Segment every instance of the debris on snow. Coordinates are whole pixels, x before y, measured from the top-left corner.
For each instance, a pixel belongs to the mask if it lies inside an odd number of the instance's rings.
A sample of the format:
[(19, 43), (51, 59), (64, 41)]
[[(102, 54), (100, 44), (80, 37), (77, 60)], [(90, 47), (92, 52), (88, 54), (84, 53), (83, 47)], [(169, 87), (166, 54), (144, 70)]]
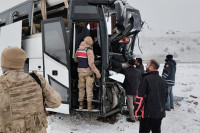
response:
[(190, 96), (190, 97), (195, 98), (195, 99), (199, 97), (191, 95)]

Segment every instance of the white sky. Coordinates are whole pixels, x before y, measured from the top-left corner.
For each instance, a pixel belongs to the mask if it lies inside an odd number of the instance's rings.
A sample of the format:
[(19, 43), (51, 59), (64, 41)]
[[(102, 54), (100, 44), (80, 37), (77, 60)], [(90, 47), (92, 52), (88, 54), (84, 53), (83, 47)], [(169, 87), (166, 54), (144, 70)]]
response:
[[(140, 10), (143, 21), (147, 22), (149, 26), (153, 29), (158, 30), (176, 30), (188, 32), (189, 31), (200, 31), (200, 0), (127, 0), (132, 6)], [(9, 7), (11, 7), (26, 0), (0, 0), (0, 12), (5, 10)]]
[(15, 6), (15, 5), (24, 1), (27, 1), (25, 0), (0, 0), (0, 12), (1, 12), (10, 8), (11, 7)]
[(200, 31), (200, 0), (127, 0), (131, 5), (137, 9), (139, 9), (142, 17), (143, 21), (146, 21), (151, 28), (157, 30), (176, 30), (188, 32), (189, 31)]

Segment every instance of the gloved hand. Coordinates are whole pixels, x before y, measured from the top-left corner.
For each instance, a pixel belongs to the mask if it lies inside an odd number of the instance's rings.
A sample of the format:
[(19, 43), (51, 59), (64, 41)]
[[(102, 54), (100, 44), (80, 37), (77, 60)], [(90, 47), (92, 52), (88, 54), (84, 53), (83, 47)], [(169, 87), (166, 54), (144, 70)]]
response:
[(96, 78), (100, 79), (101, 78), (101, 74), (99, 73), (97, 73), (96, 76)]

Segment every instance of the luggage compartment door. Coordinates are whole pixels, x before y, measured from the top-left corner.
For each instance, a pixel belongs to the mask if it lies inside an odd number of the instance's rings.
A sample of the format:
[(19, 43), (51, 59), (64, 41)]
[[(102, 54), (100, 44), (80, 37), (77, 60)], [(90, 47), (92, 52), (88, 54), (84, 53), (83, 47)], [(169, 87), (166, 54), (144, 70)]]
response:
[(69, 114), (71, 106), (70, 105), (70, 98), (71, 100), (70, 93), (71, 95), (70, 86), (70, 73), (69, 68), (70, 64), (69, 57), (70, 53), (69, 52), (69, 46), (67, 46), (67, 37), (64, 25), (62, 19), (63, 18), (52, 18), (54, 19), (50, 19), (42, 21), (42, 32), (43, 50), (43, 54), (44, 74), (45, 78), (57, 92), (59, 92), (62, 98), (62, 102), (61, 106), (55, 109), (47, 109), (47, 110), (60, 113)]

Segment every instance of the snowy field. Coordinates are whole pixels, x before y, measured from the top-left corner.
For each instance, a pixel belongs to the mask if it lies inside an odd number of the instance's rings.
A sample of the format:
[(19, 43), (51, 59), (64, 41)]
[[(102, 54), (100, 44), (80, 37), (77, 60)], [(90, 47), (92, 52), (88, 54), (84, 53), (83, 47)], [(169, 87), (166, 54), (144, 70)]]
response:
[(186, 33), (178, 31), (168, 30), (170, 31), (157, 31), (145, 28), (139, 34), (139, 45), (143, 53), (143, 55), (140, 51), (138, 46), (138, 42), (136, 42), (135, 48), (135, 52), (136, 56), (142, 57), (145, 61), (149, 59), (154, 58), (160, 61), (164, 60), (167, 54), (171, 54), (174, 55), (174, 59), (178, 62), (200, 63), (200, 31), (198, 32), (194, 32)]
[[(179, 97), (183, 97), (183, 100), (175, 102), (175, 109), (169, 112), (166, 112), (167, 114), (166, 118), (163, 119), (162, 124), (162, 133), (199, 133), (200, 131), (200, 79), (200, 64), (182, 63), (178, 63), (177, 67), (176, 80), (176, 84), (173, 89), (174, 95)], [(105, 123), (97, 121), (92, 115), (88, 114), (87, 119), (79, 114), (73, 115), (72, 116), (66, 115), (57, 114), (52, 116), (52, 118), (48, 117), (49, 125), (47, 131), (49, 133), (137, 133), (139, 130), (139, 122), (134, 123), (130, 123), (126, 121), (126, 116), (119, 114), (117, 116), (117, 122), (113, 124)], [(163, 67), (163, 63), (159, 70), (161, 74)]]

